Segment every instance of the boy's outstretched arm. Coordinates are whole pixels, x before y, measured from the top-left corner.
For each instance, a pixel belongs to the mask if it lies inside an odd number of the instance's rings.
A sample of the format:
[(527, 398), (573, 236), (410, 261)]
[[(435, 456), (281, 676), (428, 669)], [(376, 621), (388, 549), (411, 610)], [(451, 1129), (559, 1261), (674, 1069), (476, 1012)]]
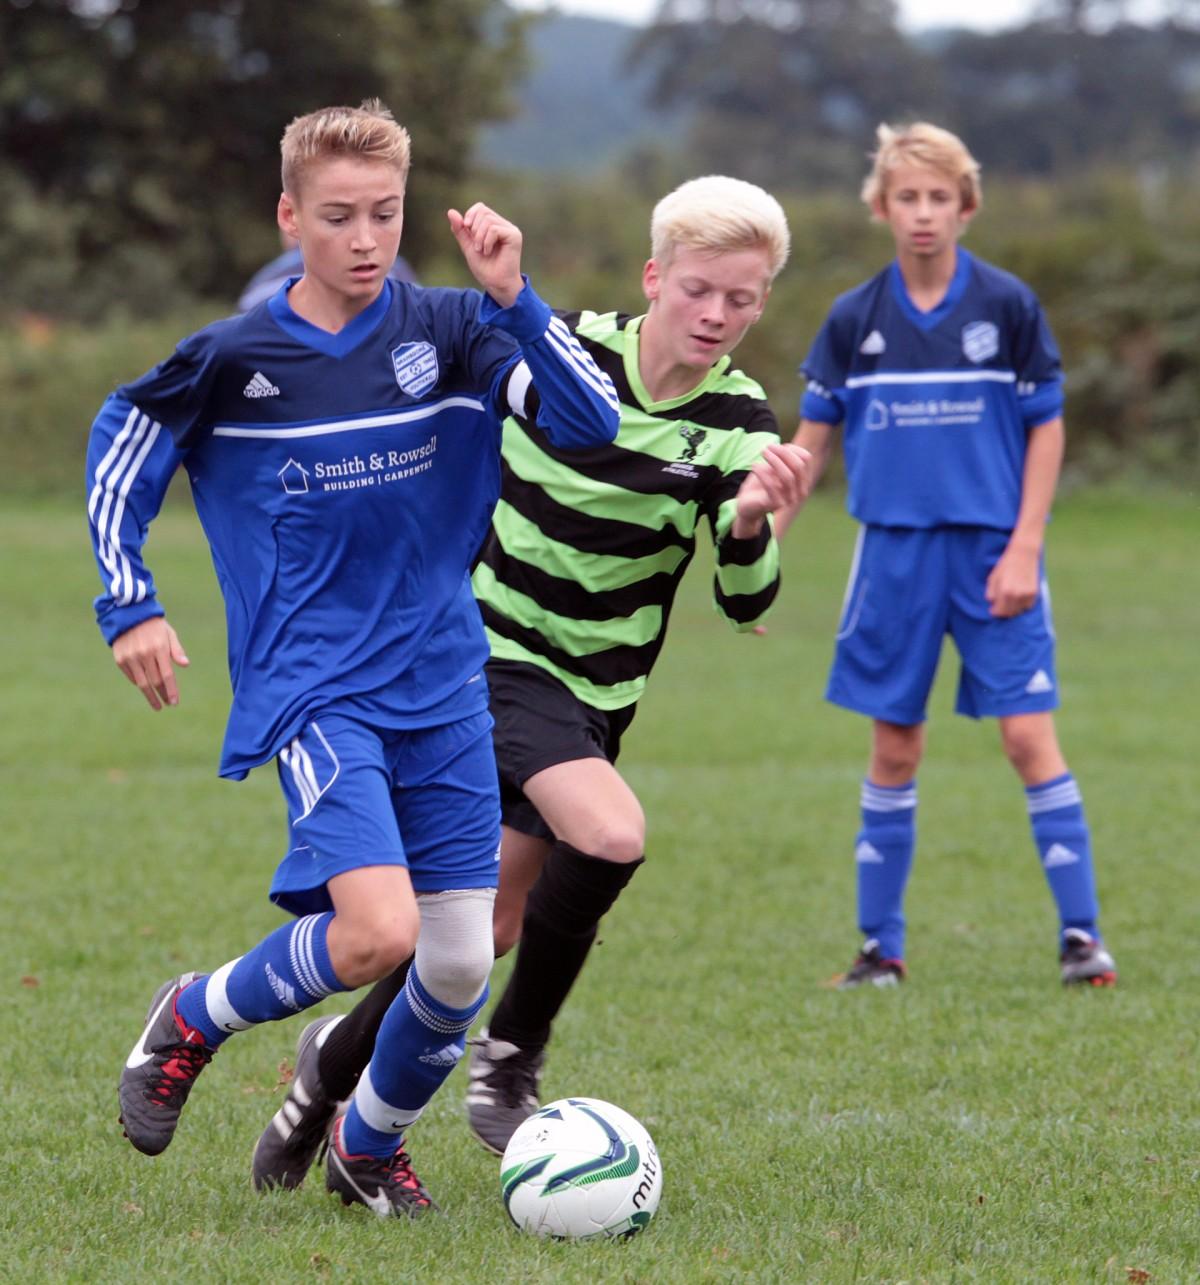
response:
[(1065, 431), (1062, 417), (1056, 417), (1029, 430), (1022, 480), (1022, 496), (1016, 524), (1003, 554), (988, 577), (985, 593), (993, 617), (1011, 617), (1031, 609), (1040, 593), (1041, 561), (1046, 526), (1057, 487), (1065, 445)]
[(775, 537), (780, 541), (823, 475), (832, 449), (834, 426), (828, 423), (802, 418), (792, 444), (803, 448), (809, 455), (807, 483), (803, 493), (799, 499), (776, 510), (774, 518)]
[(447, 212), (450, 226), (468, 266), (485, 293), (477, 319), (483, 324), (497, 327), (519, 343), (523, 359), (507, 369), (502, 388), (493, 394), (503, 416), (512, 413), (537, 421), (555, 446), (567, 449), (592, 448), (608, 444), (618, 435), (620, 404), (613, 382), (596, 364), (568, 328), (537, 295), (521, 274), (522, 235), (519, 228), (485, 205), (476, 202), (463, 215), (452, 209)]

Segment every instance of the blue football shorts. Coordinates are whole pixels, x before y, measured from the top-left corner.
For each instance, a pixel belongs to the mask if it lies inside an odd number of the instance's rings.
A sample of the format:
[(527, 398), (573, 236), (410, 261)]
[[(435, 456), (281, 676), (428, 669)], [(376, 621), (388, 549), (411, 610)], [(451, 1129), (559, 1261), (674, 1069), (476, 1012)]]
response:
[(826, 698), (831, 702), (881, 720), (909, 726), (924, 721), (945, 634), (952, 636), (961, 659), (956, 712), (974, 718), (1049, 711), (1058, 706), (1054, 634), (1044, 567), (1039, 569), (1040, 594), (1032, 609), (1003, 620), (992, 616), (985, 595), (986, 580), (1008, 544), (1009, 533), (989, 528), (955, 526), (920, 529), (861, 527), (843, 604)]
[(277, 772), (288, 810), (289, 846), (275, 873), (269, 896), (293, 914), (311, 914), (332, 908), (326, 885), (333, 876), (365, 866), (396, 865), (407, 867), (417, 892), (497, 886), (501, 814), (490, 715), (485, 711), (455, 722), (426, 728), (391, 730), (374, 728), (340, 714), (326, 713), (312, 718), (277, 756)]

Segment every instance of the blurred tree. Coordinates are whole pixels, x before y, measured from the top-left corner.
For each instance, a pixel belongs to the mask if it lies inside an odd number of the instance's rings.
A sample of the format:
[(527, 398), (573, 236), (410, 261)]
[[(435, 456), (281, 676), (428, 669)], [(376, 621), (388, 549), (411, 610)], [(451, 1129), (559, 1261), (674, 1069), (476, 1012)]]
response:
[(242, 0), (0, 0), (0, 198), (18, 214), (0, 238), (0, 266), (9, 282), (27, 280), (26, 266), (51, 246), (58, 263), (31, 281), (46, 297), (25, 299), (23, 306), (88, 313), (100, 308), (107, 294), (118, 293), (137, 310), (152, 309), (171, 291), (231, 296), (249, 271), (278, 245), (272, 227), (279, 186), (278, 140), (292, 117), (326, 104), (382, 97), (411, 132), (415, 149), (404, 253), (419, 262), (430, 243), (444, 235), (444, 209), (469, 166), (475, 129), (507, 111), (509, 87), (522, 71), (523, 24), (501, 0), (334, 0), (285, 6)]
[(634, 62), (649, 61), (656, 71), (655, 100), (662, 106), (692, 105), (696, 111), (692, 145), (707, 165), (766, 184), (854, 181), (862, 170), (864, 145), (878, 121), (936, 105), (937, 63), (906, 40), (897, 29), (894, 0), (661, 0), (653, 23), (634, 49)]
[(1035, 20), (1043, 19), (1068, 31), (1077, 32), (1123, 20), (1129, 7), (1127, 0), (1038, 0), (1033, 9)]
[(693, 110), (692, 163), (703, 168), (719, 167), (774, 187), (849, 186), (860, 178), (878, 121), (929, 118), (962, 134), (991, 171), (1064, 175), (1095, 164), (1161, 165), (1193, 156), (1200, 131), (1200, 0), (1167, 0), (1173, 19), (1151, 28), (1123, 20), (1134, 10), (1127, 0), (1041, 0), (1030, 23), (989, 35), (957, 29), (911, 43), (897, 30), (892, 0), (661, 0), (653, 23), (635, 47), (634, 60), (653, 64), (656, 101)]
[(1159, 167), (1193, 153), (1200, 126), (1200, 31), (1169, 25), (1151, 29), (1124, 23), (1098, 32), (1071, 31), (1047, 22), (990, 35), (961, 33), (946, 45), (941, 62), (944, 91), (955, 128), (961, 130), (975, 153), (992, 169), (1061, 177), (1089, 166), (1122, 163), (1136, 168)]

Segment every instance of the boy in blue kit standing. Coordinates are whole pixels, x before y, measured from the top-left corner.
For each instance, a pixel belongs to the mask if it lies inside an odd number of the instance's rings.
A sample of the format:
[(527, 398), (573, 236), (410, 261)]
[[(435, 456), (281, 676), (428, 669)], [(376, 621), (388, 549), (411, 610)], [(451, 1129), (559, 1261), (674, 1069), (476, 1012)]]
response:
[(377, 101), (356, 108), (328, 108), (294, 120), (284, 134), (279, 226), (303, 247), (305, 272), (241, 317), (217, 323), (184, 341), (170, 359), (108, 399), (93, 425), (88, 455), (89, 519), (104, 588), (95, 610), (116, 662), (155, 710), (179, 702), (174, 666), (188, 664), (140, 551), (176, 467), (186, 467), (225, 601), (233, 698), (219, 772), (234, 779), (274, 757), (288, 810), (289, 840), (270, 898), (298, 918), (208, 975), (185, 974), (161, 986), (119, 1082), (122, 1121), (133, 1146), (150, 1155), (166, 1149), (198, 1073), (229, 1034), (304, 1010), (328, 995), (379, 979), (416, 951), (406, 984), (384, 1017), (372, 1060), (329, 1148), (328, 1187), (385, 1215), (418, 1214), (432, 1205), (403, 1148), (405, 1133), (462, 1054), (466, 1032), (487, 995), (499, 837), (498, 791), (483, 666), (488, 648), (468, 577), (499, 492), (501, 422), (509, 413), (531, 414), (560, 447), (595, 447), (611, 441), (619, 423), (615, 389), (520, 275), (520, 230), (483, 205), (449, 213), (450, 228), (483, 291), (422, 289), (386, 279), (400, 241), (409, 137)]
[[(862, 826), (856, 841), (859, 928), (866, 939), (840, 987), (895, 985), (906, 977), (903, 899), (915, 846), (916, 772), (924, 752), (926, 705), (945, 633), (952, 635), (962, 660), (956, 710), (971, 717), (997, 717), (1004, 751), (1023, 782), (1034, 840), (1058, 910), (1061, 981), (1113, 986), (1117, 968), (1099, 933), (1089, 834), (1078, 787), (1059, 748), (1052, 711), (1058, 703), (1054, 636), (1043, 564), (1044, 535), (1063, 454), (1062, 378), (1058, 351), (1035, 295), (1022, 282), (960, 249), (957, 239), (980, 205), (979, 167), (957, 136), (919, 122), (899, 131), (880, 125), (874, 165), (861, 194), (876, 219), (890, 224), (897, 258), (878, 275), (836, 301), (801, 368), (808, 379), (796, 441), (812, 452), (815, 481), (829, 459), (834, 427), (843, 422), (850, 513), (861, 523), (826, 698), (874, 719), (869, 767), (861, 792)], [(784, 530), (799, 505), (776, 524)]]

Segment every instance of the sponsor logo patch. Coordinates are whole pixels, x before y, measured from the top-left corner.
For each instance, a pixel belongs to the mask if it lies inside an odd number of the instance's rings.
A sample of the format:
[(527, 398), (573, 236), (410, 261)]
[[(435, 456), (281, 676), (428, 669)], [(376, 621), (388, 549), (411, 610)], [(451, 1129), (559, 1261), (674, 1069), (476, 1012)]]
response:
[(866, 426), (868, 430), (876, 431), (887, 428), (889, 423), (889, 413), (887, 405), (878, 399), (872, 399), (869, 405), (866, 420)]
[(278, 472), (284, 491), (289, 494), (303, 494), (309, 491), (308, 481), (309, 473), (303, 466), (290, 457), (286, 464)]

